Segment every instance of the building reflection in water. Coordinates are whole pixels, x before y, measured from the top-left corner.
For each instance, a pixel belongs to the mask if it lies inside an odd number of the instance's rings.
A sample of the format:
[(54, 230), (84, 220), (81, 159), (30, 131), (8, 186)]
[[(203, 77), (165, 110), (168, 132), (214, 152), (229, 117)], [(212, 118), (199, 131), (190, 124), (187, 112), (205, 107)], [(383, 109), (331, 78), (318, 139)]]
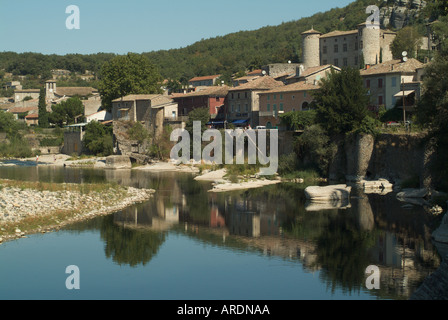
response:
[[(263, 192), (248, 191), (244, 192), (216, 194), (207, 192), (209, 185), (193, 185), (191, 181), (184, 181), (176, 179), (166, 179), (150, 201), (134, 206), (114, 215), (114, 223), (126, 228), (145, 229), (160, 232), (176, 229), (194, 237), (202, 233), (214, 234), (220, 245), (229, 246), (229, 237), (251, 250), (255, 250), (262, 254), (300, 262), (305, 271), (312, 272), (322, 270), (326, 281), (351, 288), (354, 284), (346, 281), (344, 277), (353, 276), (359, 289), (364, 286), (365, 268), (369, 265), (378, 265), (381, 272), (382, 294), (409, 297), (423, 279), (437, 268), (440, 263), (439, 257), (425, 229), (429, 225), (422, 208), (417, 207), (412, 211), (404, 211), (401, 204), (391, 198), (385, 199), (384, 195), (358, 195), (346, 203), (316, 207), (294, 198), (294, 194), (286, 194), (271, 202)], [(353, 275), (334, 271), (339, 267), (354, 268)], [(148, 181), (141, 181), (139, 185), (148, 185)]]

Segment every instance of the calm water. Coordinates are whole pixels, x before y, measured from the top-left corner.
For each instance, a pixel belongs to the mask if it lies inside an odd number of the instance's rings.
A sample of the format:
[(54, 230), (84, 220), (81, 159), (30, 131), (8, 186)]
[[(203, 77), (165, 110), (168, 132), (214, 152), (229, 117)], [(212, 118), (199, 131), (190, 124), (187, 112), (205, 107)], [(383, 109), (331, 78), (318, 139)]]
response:
[[(132, 170), (120, 171), (22, 166), (18, 167), (0, 167), (0, 178), (81, 183), (115, 181), (121, 184), (156, 189), (157, 193), (151, 200), (111, 215), (72, 225), (58, 232), (34, 235), (0, 244), (0, 299), (221, 299), (225, 300), (246, 299), (264, 300), (337, 299), (359, 300), (374, 299), (407, 299), (426, 277), (440, 265), (440, 256), (430, 239), (432, 220), (419, 205), (407, 208), (392, 195), (384, 196), (354, 193), (349, 206), (345, 209), (317, 208), (304, 200), (303, 187), (293, 184), (283, 184), (245, 191), (219, 194), (207, 193), (210, 183), (196, 182), (190, 174), (168, 173), (148, 173)], [(367, 290), (365, 268), (370, 265), (377, 265), (381, 271), (380, 289)], [(80, 290), (68, 290), (65, 285), (68, 275), (65, 271), (68, 265), (77, 265), (80, 272)]]

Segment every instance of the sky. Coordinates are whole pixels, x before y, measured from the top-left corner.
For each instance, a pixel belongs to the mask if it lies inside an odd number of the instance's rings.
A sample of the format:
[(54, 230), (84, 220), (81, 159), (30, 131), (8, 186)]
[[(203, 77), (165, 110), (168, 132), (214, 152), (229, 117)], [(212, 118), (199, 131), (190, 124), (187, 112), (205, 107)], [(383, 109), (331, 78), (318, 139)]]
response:
[[(213, 0), (170, 0), (166, 1), (144, 0), (23, 0), (0, 0), (0, 51), (31, 52), (62, 55), (72, 53), (88, 54), (102, 52), (122, 54), (130, 52), (139, 53), (185, 47), (197, 41), (244, 30), (255, 30), (265, 26), (272, 26), (310, 16), (318, 12), (323, 12), (335, 7), (343, 7), (355, 0), (228, 0), (223, 1)], [(79, 10), (78, 20), (75, 11), (70, 10), (66, 13), (67, 7), (75, 5)], [(79, 28), (75, 27), (79, 20)]]

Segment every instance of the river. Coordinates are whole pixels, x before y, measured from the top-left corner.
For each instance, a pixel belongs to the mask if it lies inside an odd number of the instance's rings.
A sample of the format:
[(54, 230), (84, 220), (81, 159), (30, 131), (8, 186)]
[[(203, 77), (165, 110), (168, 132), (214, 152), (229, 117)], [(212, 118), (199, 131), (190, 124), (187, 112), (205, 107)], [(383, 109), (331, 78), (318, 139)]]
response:
[[(70, 225), (56, 232), (32, 235), (0, 244), (0, 299), (122, 299), (191, 300), (202, 299), (237, 300), (387, 300), (408, 299), (426, 277), (440, 266), (441, 258), (430, 238), (433, 218), (419, 206), (406, 206), (393, 195), (354, 194), (348, 207), (341, 209), (314, 210), (304, 198), (303, 188), (300, 184), (286, 183), (238, 192), (209, 193), (210, 183), (195, 181), (190, 173), (153, 173), (137, 170), (107, 170), (37, 166), (29, 165), (0, 167), (0, 178), (55, 182), (85, 183), (114, 181), (127, 186), (156, 189), (153, 199), (113, 214)], [(366, 283), (366, 268), (372, 265), (380, 269), (380, 288), (368, 289)], [(65, 282), (72, 275), (65, 269), (69, 266), (77, 266), (79, 289), (68, 289)]]

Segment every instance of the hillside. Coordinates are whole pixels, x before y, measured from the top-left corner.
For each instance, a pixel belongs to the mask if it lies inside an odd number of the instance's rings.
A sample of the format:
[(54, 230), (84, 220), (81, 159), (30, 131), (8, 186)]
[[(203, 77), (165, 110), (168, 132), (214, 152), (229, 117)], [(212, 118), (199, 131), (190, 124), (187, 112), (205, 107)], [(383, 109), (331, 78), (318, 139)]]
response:
[[(248, 69), (258, 68), (263, 64), (291, 61), (300, 63), (301, 51), (301, 32), (312, 28), (325, 33), (335, 30), (348, 30), (355, 29), (358, 24), (364, 22), (368, 16), (365, 11), (367, 6), (375, 4), (381, 8), (381, 17), (388, 27), (397, 29), (407, 24), (424, 26), (426, 13), (418, 15), (421, 9), (413, 9), (416, 3), (421, 4), (421, 0), (357, 0), (343, 8), (335, 8), (328, 11), (294, 21), (283, 23), (277, 26), (268, 26), (252, 31), (242, 31), (214, 38), (202, 40), (183, 48), (142, 53), (158, 66), (163, 77), (173, 79), (186, 80), (196, 76), (215, 74), (223, 74), (225, 78), (229, 78), (234, 73)], [(37, 53), (27, 53), (19, 54), (11, 52), (2, 52), (0, 56), (0, 77), (2, 71), (11, 72), (15, 75), (30, 75), (37, 79), (41, 74), (43, 79), (48, 78), (50, 69), (65, 69), (75, 72), (82, 72), (87, 69), (96, 72), (100, 70), (102, 64), (116, 55), (103, 53), (87, 55), (74, 54), (62, 56), (54, 55), (45, 55)], [(404, 13), (399, 10), (393, 11), (396, 7), (404, 8)]]

